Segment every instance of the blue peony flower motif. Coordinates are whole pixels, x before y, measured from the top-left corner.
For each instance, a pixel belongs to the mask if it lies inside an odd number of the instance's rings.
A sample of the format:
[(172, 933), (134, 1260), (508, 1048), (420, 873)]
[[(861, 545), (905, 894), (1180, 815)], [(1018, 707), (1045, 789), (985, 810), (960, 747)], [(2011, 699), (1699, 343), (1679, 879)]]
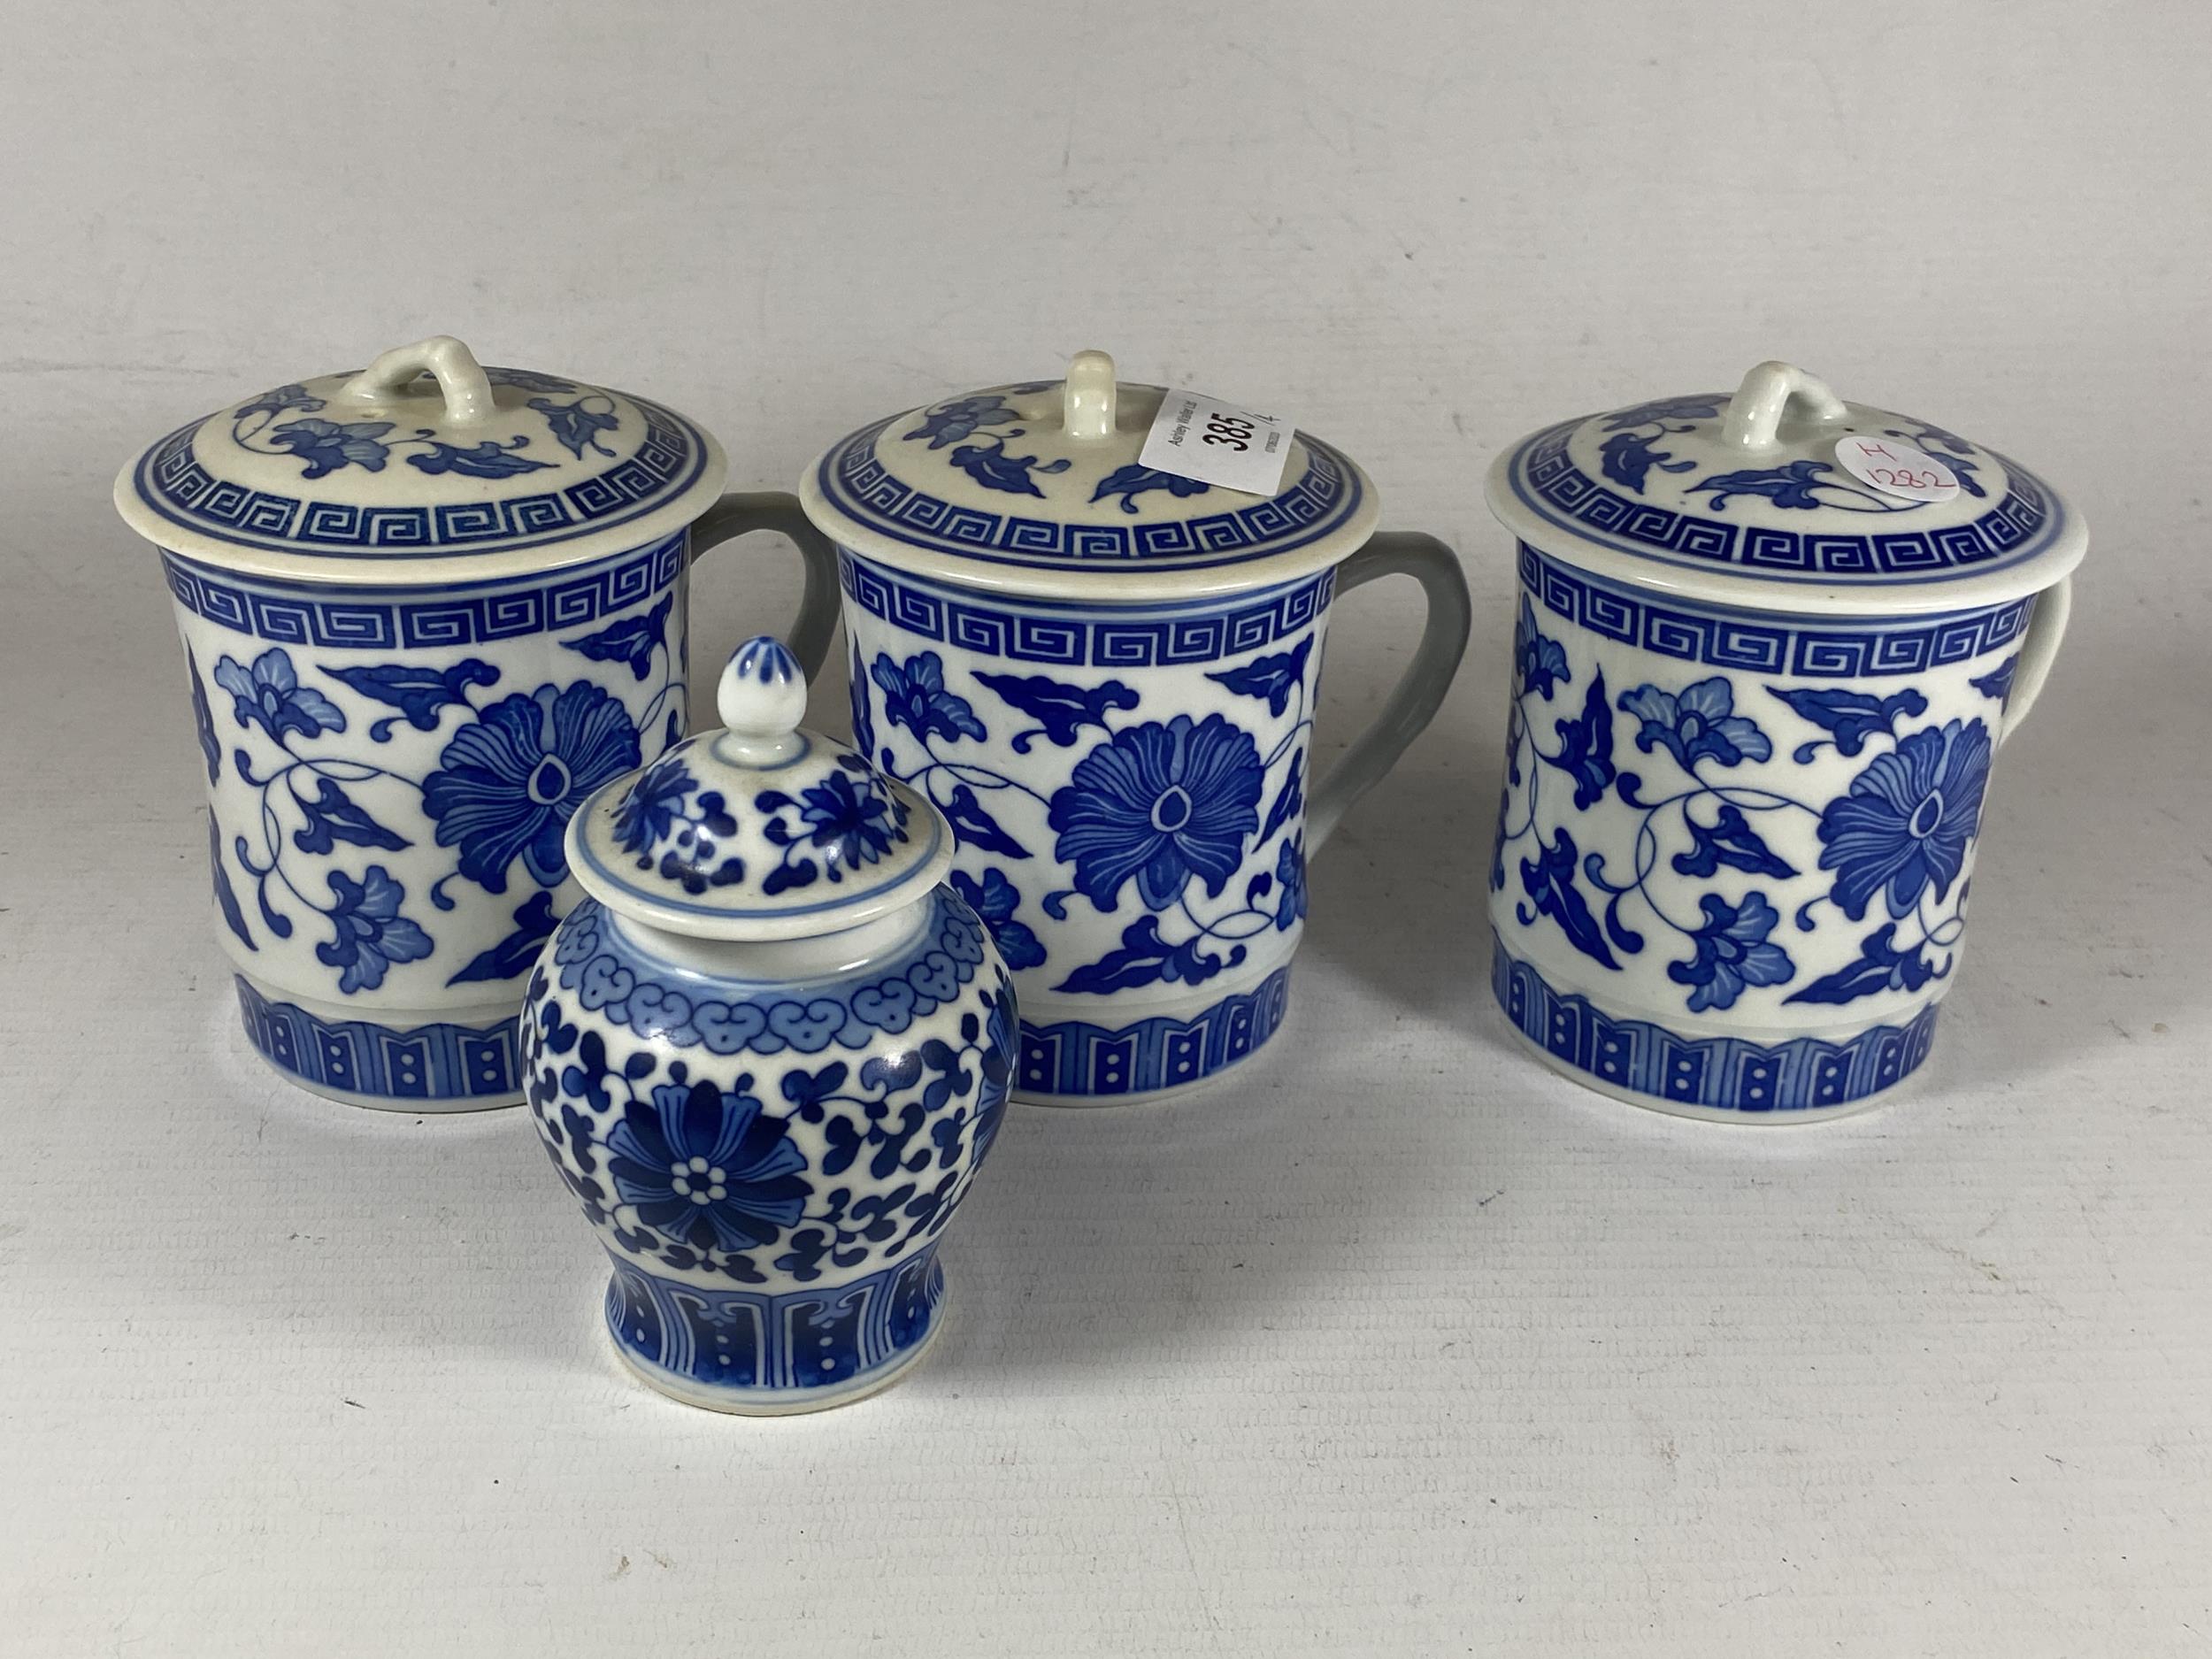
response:
[(981, 741), (988, 734), (966, 699), (945, 688), (942, 663), (934, 651), (926, 651), (908, 658), (903, 666), (895, 665), (887, 654), (879, 652), (870, 675), (886, 695), (885, 718), (895, 726), (903, 726), (926, 743), (933, 733), (953, 740), (964, 736)]
[(892, 819), (888, 797), (871, 782), (856, 783), (850, 772), (841, 770), (830, 772), (821, 782), (801, 790), (798, 804), (808, 841), (820, 850), (833, 881), (845, 871), (877, 862), (900, 836)]
[(234, 713), (239, 726), (257, 725), (280, 743), (288, 731), (307, 737), (346, 730), (346, 717), (327, 697), (300, 682), (287, 651), (273, 647), (254, 659), (250, 670), (227, 655), (219, 659), (212, 678), (234, 697)]
[(1572, 676), (1563, 644), (1540, 632), (1530, 599), (1524, 594), (1515, 634), (1515, 659), (1524, 691), (1534, 691), (1548, 701), (1556, 684), (1571, 681)]
[(1031, 927), (1015, 918), (1020, 898), (1019, 891), (1002, 871), (987, 867), (980, 883), (963, 871), (955, 870), (949, 878), (956, 892), (974, 910), (991, 932), (1003, 960), (1010, 969), (1024, 970), (1042, 965), (1048, 954)]
[(1671, 695), (1648, 683), (1620, 696), (1619, 708), (1643, 722), (1635, 741), (1641, 751), (1651, 754), (1659, 744), (1670, 750), (1685, 770), (1693, 770), (1699, 760), (1709, 757), (1727, 767), (1749, 759), (1764, 761), (1771, 755), (1771, 744), (1752, 719), (1733, 714), (1732, 689), (1726, 677), (1713, 676)]
[(220, 744), (216, 733), (210, 702), (193, 652), (188, 646), (188, 667), (196, 729), (207, 769), (208, 781), (212, 786), (220, 776), (221, 758)]
[(332, 871), (328, 879), (334, 903), (325, 914), (334, 928), (334, 941), (316, 946), (317, 958), (327, 965), (342, 969), (339, 991), (349, 995), (381, 987), (390, 964), (417, 961), (432, 954), (433, 941), (417, 923), (398, 915), (405, 889), (381, 864), (371, 864), (357, 883), (341, 871)]
[(950, 400), (929, 411), (918, 428), (903, 435), (905, 440), (927, 439), (930, 449), (936, 450), (970, 437), (979, 428), (1018, 420), (1018, 413), (994, 394)]
[(317, 418), (284, 422), (268, 434), (268, 441), (307, 463), (303, 478), (318, 479), (353, 464), (371, 472), (381, 472), (388, 457), (388, 447), (380, 440), (393, 428), (389, 421), (336, 423)]
[(1924, 728), (1900, 741), (1895, 750), (1875, 758), (1823, 812), (1816, 833), (1824, 847), (1819, 867), (1838, 872), (1832, 896), (1853, 920), (1863, 919), (1874, 895), (1885, 890), (1889, 915), (1899, 919), (1910, 915), (1927, 889), (1940, 902), (1962, 872), (1968, 846), (1977, 826), (1992, 761), (1993, 741), (1982, 719)]
[(618, 845), (629, 853), (639, 854), (671, 835), (678, 819), (686, 815), (686, 799), (697, 787), (697, 780), (680, 756), (670, 754), (645, 770), (620, 802), (611, 828)]
[(1217, 897), (1239, 866), (1246, 839), (1256, 827), (1264, 772), (1253, 737), (1216, 712), (1197, 724), (1186, 715), (1125, 729), (1094, 748), (1071, 771), (1070, 783), (1051, 796), (1048, 821), (1058, 834), (1055, 856), (1075, 866), (1075, 884), (1102, 912), (1114, 910), (1122, 887), (1133, 878), (1147, 910), (1162, 910), (1179, 900), (1193, 876), (1203, 878), (1209, 895)]
[(1302, 833), (1285, 840), (1280, 848), (1275, 872), (1279, 898), (1274, 921), (1279, 931), (1286, 931), (1308, 914), (1308, 894)]
[(724, 1092), (707, 1079), (656, 1086), (649, 1101), (632, 1101), (608, 1137), (608, 1171), (621, 1201), (634, 1207), (639, 1222), (675, 1242), (706, 1251), (736, 1252), (771, 1243), (800, 1220), (812, 1187), (799, 1174), (808, 1164), (783, 1120), (764, 1116), (762, 1102), (749, 1093), (753, 1079), (745, 1073), (735, 1079), (734, 1092)]
[(1693, 987), (1686, 1004), (1691, 1011), (1730, 1008), (1747, 986), (1779, 985), (1787, 981), (1796, 970), (1784, 948), (1767, 941), (1779, 916), (1760, 891), (1747, 892), (1740, 906), (1732, 906), (1711, 893), (1700, 898), (1705, 921), (1691, 935), (1695, 953), (1691, 960), (1669, 964), (1670, 979)]
[(593, 790), (638, 764), (641, 752), (637, 732), (623, 705), (598, 686), (580, 680), (563, 689), (548, 683), (529, 695), (516, 694), (490, 705), (450, 741), (423, 787), (424, 809), (437, 824), (438, 844), (460, 847), (460, 871), (492, 893), (506, 892), (507, 872), (518, 856), (541, 887), (555, 887), (566, 874), (562, 840), (568, 819)]

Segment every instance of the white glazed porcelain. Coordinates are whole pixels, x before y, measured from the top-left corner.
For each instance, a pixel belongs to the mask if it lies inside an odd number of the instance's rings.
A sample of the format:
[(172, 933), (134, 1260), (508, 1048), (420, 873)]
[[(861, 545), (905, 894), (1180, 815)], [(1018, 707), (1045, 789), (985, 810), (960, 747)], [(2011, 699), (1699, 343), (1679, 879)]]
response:
[[(1378, 534), (1374, 485), (1349, 458), (1309, 434), (1292, 443), (1279, 490), (1264, 499), (1155, 471), (1138, 458), (1164, 391), (1120, 382), (1102, 352), (1075, 357), (1064, 380), (993, 388), (878, 421), (833, 445), (802, 483), (805, 511), (840, 549), (856, 744), (943, 811), (956, 840), (952, 882), (990, 925), (1019, 987), (1025, 1024), (1017, 1095), (1054, 1104), (1156, 1098), (1208, 1079), (1256, 1051), (1280, 1025), (1306, 908), (1306, 864), (1355, 799), (1380, 777), (1434, 713), (1464, 649), (1469, 603), (1455, 555), (1429, 536)], [(1414, 575), (1430, 603), (1425, 631), (1379, 720), (1325, 776), (1309, 766), (1329, 605), (1337, 593), (1391, 572)]]
[(952, 861), (949, 832), (926, 801), (835, 741), (798, 729), (806, 688), (797, 664), (774, 640), (758, 639), (734, 654), (718, 688), (725, 730), (684, 741), (652, 764), (600, 788), (568, 826), (569, 856), (586, 900), (560, 922), (531, 980), (520, 1032), (532, 1110), (546, 1149), (612, 1259), (606, 1324), (622, 1359), (653, 1386), (689, 1404), (767, 1416), (842, 1404), (880, 1388), (914, 1363), (937, 1329), (944, 1284), (936, 1246), (1000, 1127), (1018, 1029), (1011, 986), (979, 917), (941, 882)]
[[(538, 372), (481, 367), (462, 342), (442, 336), (387, 353), (364, 372), (286, 384), (182, 427), (148, 449), (118, 477), (114, 498), (124, 519), (159, 547), (188, 658), (190, 695), (209, 790), (211, 884), (249, 1036), (266, 1058), (310, 1088), (357, 1103), (422, 1111), (504, 1104), (521, 1097), (513, 1027), (524, 975), (551, 926), (566, 818), (593, 788), (659, 753), (684, 730), (687, 565), (706, 546), (758, 527), (818, 541), (789, 495), (720, 495), (725, 458), (712, 438), (681, 415), (643, 399)], [(826, 581), (812, 588), (794, 636), (810, 659), (826, 644), (835, 603)]]
[[(1801, 370), (1770, 362), (1751, 371), (1736, 394), (1670, 397), (1539, 431), (1499, 459), (1488, 479), (1491, 508), (1517, 539), (1521, 582), (1503, 796), (1491, 874), (1494, 989), (1519, 1035), (1555, 1068), (1606, 1093), (1685, 1115), (1765, 1124), (1831, 1117), (1867, 1104), (1922, 1063), (1960, 955), (1969, 883), (1992, 760), (2039, 690), (2066, 626), (2071, 572), (2087, 545), (2079, 514), (2018, 464), (1937, 426), (1844, 401)], [(1838, 459), (1838, 441), (1856, 435), (1935, 457), (1958, 481), (1948, 501), (1908, 500), (1860, 481)]]

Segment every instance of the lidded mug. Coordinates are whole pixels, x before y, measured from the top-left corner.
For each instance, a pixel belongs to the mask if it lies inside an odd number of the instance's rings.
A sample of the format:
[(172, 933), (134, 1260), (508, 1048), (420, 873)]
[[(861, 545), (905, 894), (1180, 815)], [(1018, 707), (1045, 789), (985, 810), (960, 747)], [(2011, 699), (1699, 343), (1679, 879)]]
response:
[[(687, 568), (698, 551), (754, 528), (818, 541), (791, 495), (721, 494), (726, 462), (716, 441), (686, 417), (647, 399), (541, 372), (481, 366), (461, 342), (442, 335), (386, 353), (364, 371), (286, 383), (185, 426), (146, 449), (116, 480), (118, 511), (159, 549), (183, 644), (209, 795), (211, 888), (249, 1039), (266, 1059), (308, 1088), (358, 1104), (425, 1111), (503, 1105), (522, 1098), (514, 1028), (525, 975), (552, 926), (567, 818), (592, 790), (659, 754), (685, 731)], [(818, 656), (834, 625), (833, 588), (811, 584), (793, 637)]]
[(2010, 458), (1931, 423), (1844, 400), (1802, 370), (1771, 361), (1752, 369), (1735, 393), (1667, 397), (1548, 427), (1519, 442), (1489, 472), (1488, 504), (1517, 540), (1519, 583), (1504, 788), (1490, 876), (1494, 991), (1517, 1033), (1557, 1071), (1606, 1093), (1684, 1115), (1743, 1122), (1809, 1121), (1867, 1105), (1923, 1064), (1963, 943), (1967, 895), (1993, 763), (2040, 691), (2067, 624), (2072, 572), (2087, 547), (2081, 515), (2047, 483)]
[(613, 1264), (604, 1317), (618, 1354), (649, 1385), (694, 1405), (755, 1416), (813, 1410), (871, 1394), (911, 1365), (938, 1328), (944, 1279), (936, 1248), (1000, 1128), (1018, 1026), (1010, 980), (979, 916), (943, 882), (953, 858), (949, 828), (921, 794), (876, 772), (849, 747), (801, 728), (807, 684), (794, 657), (765, 636), (740, 647), (720, 678), (721, 730), (683, 740), (650, 765), (602, 786), (567, 826), (567, 856), (583, 894), (549, 940), (528, 987), (520, 1033), (533, 1116), (554, 1166), (586, 1211)]
[[(1105, 353), (1082, 352), (1061, 380), (996, 386), (875, 421), (832, 445), (802, 481), (804, 510), (838, 549), (856, 745), (944, 813), (956, 841), (952, 882), (990, 925), (1018, 986), (1024, 1023), (1016, 1097), (1042, 1103), (1087, 1104), (1160, 1097), (1210, 1079), (1260, 1048), (1282, 1023), (1306, 907), (1306, 865), (1355, 798), (1383, 775), (1434, 714), (1464, 649), (1470, 603), (1455, 554), (1432, 536), (1374, 531), (1380, 510), (1374, 484), (1348, 456), (1306, 432), (1290, 441), (1279, 489), (1263, 497), (1147, 466), (1141, 459), (1164, 389), (1119, 382)], [(1331, 600), (1361, 583), (1399, 572), (1418, 579), (1429, 606), (1423, 635), (1377, 721), (1319, 776), (1310, 759)]]

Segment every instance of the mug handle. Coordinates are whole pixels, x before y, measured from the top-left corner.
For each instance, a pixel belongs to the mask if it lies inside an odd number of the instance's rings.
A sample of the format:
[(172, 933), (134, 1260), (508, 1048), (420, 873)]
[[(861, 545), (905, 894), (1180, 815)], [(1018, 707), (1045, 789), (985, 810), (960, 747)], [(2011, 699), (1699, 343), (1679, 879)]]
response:
[(2009, 739), (2025, 718), (2041, 691), (2068, 626), (2071, 609), (2071, 577), (2063, 579), (2037, 596), (2027, 637), (2023, 646), (2011, 694), (2001, 728), (1999, 743)]
[(1472, 615), (1469, 591), (1458, 556), (1443, 541), (1422, 533), (1379, 533), (1340, 565), (1336, 584), (1338, 595), (1379, 578), (1403, 572), (1420, 581), (1428, 608), (1424, 631), (1413, 657), (1371, 726), (1355, 741), (1313, 787), (1306, 818), (1306, 852), (1310, 857), (1326, 840), (1353, 803), (1392, 768), (1412, 740), (1431, 722), (1453, 680), (1469, 639)]
[(810, 680), (819, 672), (837, 626), (840, 601), (835, 546), (807, 518), (796, 496), (782, 491), (727, 493), (692, 523), (690, 549), (693, 561), (720, 542), (757, 531), (773, 531), (795, 542), (804, 565), (805, 581), (801, 605), (785, 641)]

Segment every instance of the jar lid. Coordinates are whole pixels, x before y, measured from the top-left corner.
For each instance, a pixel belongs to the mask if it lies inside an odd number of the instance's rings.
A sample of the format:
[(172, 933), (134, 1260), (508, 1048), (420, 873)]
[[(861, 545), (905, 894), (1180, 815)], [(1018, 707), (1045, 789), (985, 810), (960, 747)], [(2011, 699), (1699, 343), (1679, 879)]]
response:
[(717, 704), (726, 729), (690, 736), (645, 768), (609, 782), (585, 801), (565, 832), (568, 863), (580, 886), (616, 912), (674, 933), (724, 940), (781, 940), (829, 933), (902, 908), (933, 890), (951, 865), (950, 832), (934, 806), (906, 786), (882, 775), (849, 746), (799, 726), (807, 704), (807, 683), (796, 661), (779, 641), (763, 635), (739, 647), (720, 676)]
[(689, 524), (720, 493), (726, 464), (716, 441), (682, 416), (644, 399), (537, 371), (482, 367), (461, 341), (442, 335), (385, 353), (365, 371), (291, 382), (231, 404), (161, 439), (124, 469), (114, 486), (118, 511), (136, 531), (161, 547), (238, 572), (299, 580), (396, 586), (482, 579), (580, 561), (650, 541)]
[(801, 495), (809, 517), (836, 542), (896, 568), (1015, 594), (1140, 601), (1237, 591), (1312, 573), (1340, 560), (1368, 539), (1379, 511), (1371, 481), (1340, 450), (1302, 432), (1291, 440), (1279, 490), (1263, 497), (1147, 468), (1139, 459), (1165, 389), (1118, 382), (1108, 355), (1087, 350), (1071, 360), (1065, 380), (1002, 385), (947, 399), (867, 426), (833, 444), (803, 478)]
[[(2049, 587), (2078, 565), (2087, 546), (2084, 521), (2055, 490), (2015, 462), (1929, 422), (1841, 400), (1822, 381), (1786, 364), (1766, 362), (1751, 370), (1736, 393), (1665, 397), (1539, 430), (1501, 457), (1488, 475), (1490, 509), (1520, 539), (1591, 572), (1698, 598), (1762, 609), (1865, 613), (1939, 611), (2014, 599)], [(1878, 442), (1883, 450), (1870, 453), (1851, 440)]]

